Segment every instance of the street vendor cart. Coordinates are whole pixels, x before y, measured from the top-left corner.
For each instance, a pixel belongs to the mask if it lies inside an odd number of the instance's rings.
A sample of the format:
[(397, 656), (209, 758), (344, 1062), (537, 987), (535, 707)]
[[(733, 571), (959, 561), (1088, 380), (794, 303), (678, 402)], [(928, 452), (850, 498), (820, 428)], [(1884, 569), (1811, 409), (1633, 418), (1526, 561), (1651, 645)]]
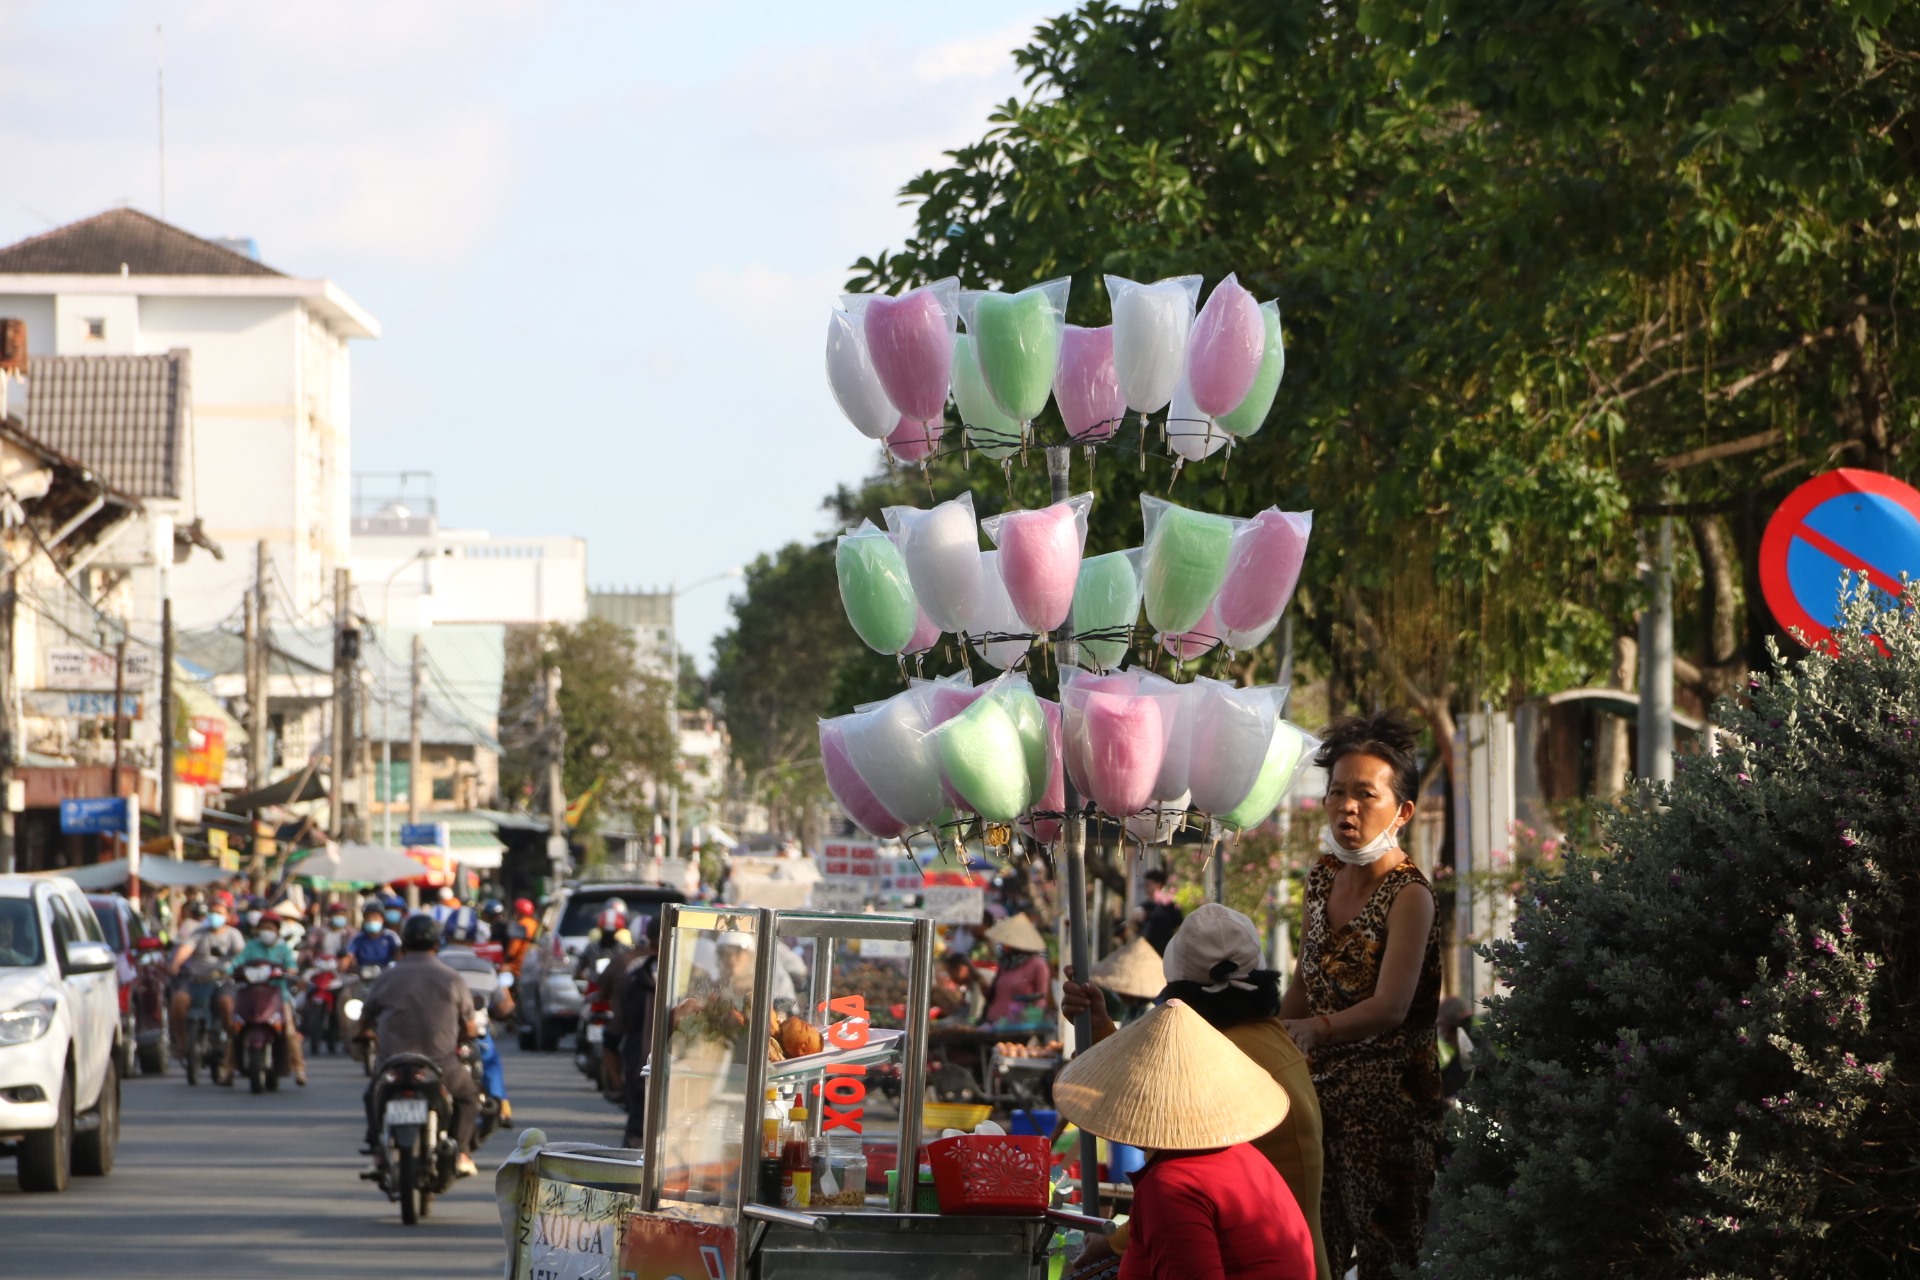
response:
[[(923, 1113), (933, 925), (923, 918), (670, 905), (659, 938), (655, 1021), (642, 1151), (549, 1149), (517, 1184), (517, 1221), (507, 1224), (515, 1276), (632, 1280), (834, 1277), (849, 1280), (1004, 1280), (1047, 1276), (1049, 1246), (1061, 1227), (1107, 1231), (1108, 1222), (1048, 1208), (1046, 1200), (1014, 1212), (930, 1213), (922, 1161)], [(803, 1205), (764, 1158), (764, 1121), (790, 1103), (804, 1107), (807, 1144), (830, 1163)], [(905, 1025), (882, 1026), (902, 993)]]

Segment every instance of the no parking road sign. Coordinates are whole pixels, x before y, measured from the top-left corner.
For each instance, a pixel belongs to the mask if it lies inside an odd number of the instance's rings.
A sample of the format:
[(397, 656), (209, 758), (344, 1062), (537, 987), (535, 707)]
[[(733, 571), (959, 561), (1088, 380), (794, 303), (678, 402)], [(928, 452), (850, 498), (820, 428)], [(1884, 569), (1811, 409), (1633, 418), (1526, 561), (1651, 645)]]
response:
[(1841, 582), (1847, 573), (1864, 573), (1873, 587), (1892, 596), (1900, 593), (1902, 573), (1920, 579), (1920, 491), (1883, 473), (1842, 468), (1813, 478), (1793, 491), (1770, 520), (1762, 539), (1759, 561), (1762, 592), (1777, 621), (1790, 631), (1798, 631), (1811, 646), (1824, 644), (1836, 623)]

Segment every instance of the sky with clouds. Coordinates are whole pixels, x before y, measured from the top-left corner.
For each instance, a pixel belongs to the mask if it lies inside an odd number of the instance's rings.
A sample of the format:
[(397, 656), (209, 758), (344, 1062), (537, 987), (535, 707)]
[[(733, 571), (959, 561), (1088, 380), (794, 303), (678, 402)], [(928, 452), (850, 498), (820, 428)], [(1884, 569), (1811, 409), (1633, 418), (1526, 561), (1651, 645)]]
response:
[[(982, 133), (991, 107), (1023, 91), (1009, 51), (1068, 0), (974, 0), (966, 6), (879, 0), (761, 0), (700, 4), (589, 0), (0, 0), (0, 244), (125, 203), (160, 212), (155, 69), (165, 58), (167, 219), (203, 235), (249, 234), (270, 266), (334, 280), (382, 322), (384, 337), (354, 347), (354, 470), (434, 472), (442, 522), (513, 535), (584, 535), (595, 586), (691, 584), (826, 528), (820, 498), (871, 470), (880, 454), (837, 414), (821, 372), (826, 312), (856, 258), (898, 244), (911, 224), (895, 193), (907, 179)], [(681, 643), (703, 661), (727, 618), (728, 583), (695, 590), (681, 602)]]

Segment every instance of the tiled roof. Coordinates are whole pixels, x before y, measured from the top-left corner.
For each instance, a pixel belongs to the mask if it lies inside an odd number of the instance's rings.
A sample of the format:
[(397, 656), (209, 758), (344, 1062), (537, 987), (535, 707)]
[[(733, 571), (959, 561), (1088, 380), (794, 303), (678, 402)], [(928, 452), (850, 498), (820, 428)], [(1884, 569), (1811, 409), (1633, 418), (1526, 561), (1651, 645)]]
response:
[(0, 274), (50, 274), (123, 275), (178, 276), (282, 276), (279, 272), (241, 253), (210, 242), (135, 209), (119, 207), (0, 249)]
[(182, 474), (190, 400), (190, 351), (178, 348), (163, 355), (125, 356), (36, 356), (29, 359), (24, 425), (32, 435), (84, 464), (114, 486), (142, 498), (176, 498), (182, 495)]

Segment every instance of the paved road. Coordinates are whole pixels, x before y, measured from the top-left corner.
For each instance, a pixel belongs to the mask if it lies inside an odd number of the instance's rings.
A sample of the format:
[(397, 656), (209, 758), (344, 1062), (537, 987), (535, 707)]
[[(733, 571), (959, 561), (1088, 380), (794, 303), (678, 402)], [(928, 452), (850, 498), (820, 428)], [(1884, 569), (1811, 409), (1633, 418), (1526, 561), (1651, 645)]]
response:
[[(505, 1260), (490, 1174), (515, 1141), (514, 1133), (496, 1133), (477, 1155), (481, 1176), (458, 1182), (419, 1227), (401, 1227), (397, 1208), (373, 1184), (359, 1181), (363, 1075), (347, 1058), (319, 1056), (311, 1064), (309, 1087), (255, 1097), (246, 1091), (187, 1086), (179, 1072), (129, 1081), (124, 1091), (124, 1122), (116, 1169), (106, 1179), (76, 1177), (64, 1197), (20, 1193), (11, 1160), (0, 1156), (0, 1277), (81, 1280), (302, 1280), (306, 1277), (361, 1280), (494, 1280)], [(618, 1143), (623, 1117), (592, 1092), (567, 1053), (522, 1054), (506, 1043), (506, 1069), (518, 1126), (539, 1125), (553, 1139)]]

